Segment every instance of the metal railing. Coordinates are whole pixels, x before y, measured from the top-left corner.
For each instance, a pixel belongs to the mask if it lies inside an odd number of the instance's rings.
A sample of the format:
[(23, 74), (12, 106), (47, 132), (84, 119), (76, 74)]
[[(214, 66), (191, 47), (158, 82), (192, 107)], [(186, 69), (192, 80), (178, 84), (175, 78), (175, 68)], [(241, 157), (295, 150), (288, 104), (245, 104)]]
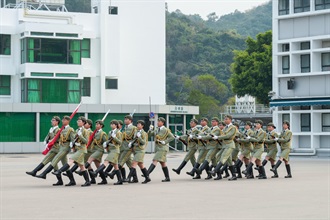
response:
[(248, 114), (265, 113), (271, 113), (270, 108), (267, 106), (260, 104), (255, 104), (257, 105), (246, 107), (246, 108), (241, 106), (233, 105), (226, 106), (225, 113), (230, 114)]

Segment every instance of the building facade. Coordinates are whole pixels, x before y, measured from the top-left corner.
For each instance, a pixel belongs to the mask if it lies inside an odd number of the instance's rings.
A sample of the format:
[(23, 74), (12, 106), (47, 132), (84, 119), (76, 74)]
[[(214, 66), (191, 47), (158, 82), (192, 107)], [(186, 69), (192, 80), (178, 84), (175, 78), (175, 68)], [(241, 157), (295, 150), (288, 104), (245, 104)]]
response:
[[(3, 123), (2, 131), (0, 135), (0, 153), (31, 152), (39, 152), (42, 148), (40, 142), (49, 128), (51, 116), (69, 114), (79, 102), (83, 104), (77, 115), (84, 115), (95, 120), (99, 118), (109, 109), (111, 110), (107, 123), (112, 119), (123, 119), (123, 116), (135, 110), (135, 119), (143, 119), (149, 122), (149, 111), (155, 112), (155, 118), (162, 116), (168, 119), (167, 124), (174, 130), (186, 130), (186, 121), (199, 113), (199, 108), (192, 106), (166, 106), (166, 85), (165, 66), (166, 62), (165, 31), (165, 1), (113, 1), (91, 0), (91, 13), (73, 13), (65, 11), (65, 0), (44, 0), (40, 1), (24, 0), (18, 0), (16, 5), (3, 5), (0, 9), (0, 119)], [(75, 120), (71, 124), (75, 128)], [(150, 106), (150, 97), (152, 102)]]
[(273, 111), (273, 120), (280, 129), (283, 120), (289, 120), (291, 123), (291, 129), (294, 135), (292, 142), (294, 150), (311, 151), (317, 154), (330, 155), (330, 1), (326, 0), (273, 0), (273, 91), (268, 94), (272, 98), (270, 106)]

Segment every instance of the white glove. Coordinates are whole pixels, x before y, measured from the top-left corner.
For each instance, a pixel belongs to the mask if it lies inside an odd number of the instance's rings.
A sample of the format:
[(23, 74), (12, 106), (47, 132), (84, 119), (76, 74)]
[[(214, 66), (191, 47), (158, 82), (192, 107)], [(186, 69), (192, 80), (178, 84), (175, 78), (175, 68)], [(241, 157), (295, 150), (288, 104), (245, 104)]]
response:
[(113, 139), (114, 138), (116, 137), (116, 133), (113, 132), (111, 135)]
[(180, 139), (180, 136), (175, 136), (175, 139), (178, 140)]
[(103, 142), (103, 147), (106, 148), (107, 147), (107, 143), (105, 142)]
[(69, 146), (70, 146), (71, 149), (73, 147), (73, 143), (71, 141)]
[(163, 145), (165, 145), (165, 141), (161, 141), (159, 142)]
[(141, 138), (141, 133), (139, 131), (136, 136), (139, 138), (140, 136)]
[(198, 137), (198, 139), (202, 139), (202, 136), (198, 135), (197, 139)]
[(47, 144), (45, 140), (43, 143), (43, 145), (46, 145)]
[(80, 129), (77, 134), (79, 136), (81, 136), (82, 133)]
[(218, 136), (213, 136), (212, 138), (213, 140), (217, 140), (218, 138)]
[(132, 142), (129, 142), (128, 147), (131, 148), (132, 146)]
[(75, 146), (81, 146), (81, 144), (77, 142), (75, 142)]
[(149, 127), (149, 130), (153, 130), (154, 128), (153, 124), (152, 126), (151, 124)]
[(246, 139), (250, 140), (252, 138), (249, 136), (247, 136)]
[(278, 138), (273, 139), (276, 141), (278, 141)]
[(190, 139), (193, 139), (193, 135), (191, 133), (189, 136)]

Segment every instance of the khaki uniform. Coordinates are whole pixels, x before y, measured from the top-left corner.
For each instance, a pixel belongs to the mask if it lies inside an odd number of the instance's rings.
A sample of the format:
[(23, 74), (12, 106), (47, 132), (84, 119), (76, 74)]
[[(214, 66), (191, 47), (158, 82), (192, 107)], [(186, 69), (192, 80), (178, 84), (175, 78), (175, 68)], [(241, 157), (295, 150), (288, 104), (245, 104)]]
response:
[[(198, 150), (199, 154), (197, 159), (197, 163), (200, 164), (202, 164), (204, 161), (206, 157), (208, 151), (204, 145), (202, 144), (202, 140), (198, 140)], [(199, 135), (203, 136), (205, 131), (206, 133), (209, 129), (209, 128), (207, 125), (203, 127), (201, 131), (199, 131), (198, 135)]]
[(131, 124), (127, 126), (126, 125), (122, 134), (122, 143), (121, 145), (122, 151), (120, 152), (119, 163), (120, 166), (124, 166), (125, 162), (127, 165), (127, 166), (131, 167), (132, 158), (131, 157), (132, 153), (132, 149), (128, 146), (131, 141), (133, 140), (135, 132), (136, 132), (137, 128)]
[(59, 139), (59, 150), (55, 157), (53, 159), (51, 163), (51, 164), (54, 168), (58, 163), (61, 160), (66, 160), (66, 157), (67, 155), (70, 151), (70, 142), (74, 142), (75, 136), (74, 130), (68, 124), (61, 132)]
[[(216, 155), (215, 158), (212, 159), (212, 164), (215, 168), (216, 166), (220, 161), (221, 157), (221, 156), (225, 149), (223, 146), (222, 142), (220, 141), (219, 147), (219, 151)], [(220, 136), (224, 134), (222, 130), (220, 130)]]
[(242, 135), (242, 139), (241, 137), (239, 142), (242, 144), (240, 144), (241, 148), (241, 156), (242, 154), (245, 158), (250, 159), (252, 150), (253, 150), (253, 146), (251, 142), (247, 139), (243, 137), (246, 135), (247, 136), (252, 136), (254, 134), (253, 130), (249, 129), (250, 130), (245, 130), (245, 131)]
[(254, 135), (255, 136), (251, 137), (250, 142), (254, 143), (253, 144), (253, 146), (252, 157), (253, 157), (259, 160), (263, 159), (261, 157), (264, 151), (264, 141), (266, 137), (266, 133), (261, 127), (259, 130), (255, 131)]
[[(148, 144), (148, 135), (143, 129), (139, 131), (136, 131), (136, 134), (134, 135), (137, 139), (135, 143), (134, 142), (133, 151), (133, 156), (134, 154), (133, 161), (134, 161), (142, 163), (144, 162), (145, 150)], [(137, 137), (137, 133), (140, 132), (141, 134), (141, 136), (139, 137)]]
[[(93, 152), (93, 148), (92, 144), (87, 148), (87, 152), (84, 157), (85, 162), (87, 162), (89, 158)], [(89, 127), (89, 129), (85, 129), (89, 132), (89, 136), (91, 136), (93, 132)]]
[[(173, 141), (175, 139), (170, 129), (169, 129), (164, 126), (163, 126), (159, 128), (154, 128), (154, 130), (149, 130), (148, 134), (151, 136), (155, 136), (155, 155), (153, 159), (154, 160), (160, 162), (166, 162), (167, 160), (167, 154), (169, 151), (169, 142)], [(166, 144), (161, 144), (160, 141), (164, 141), (165, 143)]]
[(266, 144), (267, 148), (267, 153), (266, 157), (268, 157), (274, 160), (275, 162), (278, 151), (277, 147), (277, 143), (274, 139), (274, 138), (278, 138), (278, 135), (274, 129), (271, 133), (267, 133), (266, 138), (264, 143)]
[(220, 162), (223, 164), (227, 163), (229, 167), (230, 166), (232, 165), (232, 160), (231, 155), (232, 157), (232, 152), (235, 148), (235, 145), (234, 140), (237, 130), (237, 129), (234, 125), (230, 124), (231, 125), (227, 125), (223, 130), (223, 135), (219, 136), (219, 140), (222, 140), (222, 144), (224, 149), (223, 153), (221, 155)]
[(238, 129), (237, 129), (234, 141), (235, 145), (235, 149), (232, 152), (232, 160), (235, 161), (238, 159), (238, 155), (239, 151), (241, 151), (240, 143), (237, 140), (237, 139), (242, 137), (242, 135)]
[[(74, 145), (75, 153), (69, 158), (75, 161), (78, 165), (84, 165), (85, 163), (84, 159), (85, 155), (87, 152), (87, 148), (86, 146), (88, 142), (89, 138), (89, 133), (84, 127), (80, 127), (82, 128), (76, 130), (76, 139), (75, 143), (79, 143), (80, 145), (81, 146)], [(81, 135), (78, 136), (78, 133), (80, 129)]]
[(292, 131), (287, 129), (287, 130), (282, 131), (282, 132), (279, 137), (278, 141), (281, 148), (281, 153), (280, 157), (286, 160), (287, 161), (289, 161), (289, 154), (291, 150), (292, 136)]
[[(122, 145), (123, 141), (123, 136), (119, 129), (117, 129), (112, 132), (115, 132), (116, 136), (112, 138), (111, 133), (110, 131), (109, 133), (109, 137), (111, 140), (108, 144), (108, 150), (109, 152), (105, 160), (106, 161), (107, 161), (114, 164), (118, 164), (119, 160), (120, 152), (120, 146)], [(125, 163), (124, 161), (123, 165)]]
[[(188, 147), (188, 151), (184, 159), (184, 161), (188, 162), (190, 160), (193, 166), (194, 166), (196, 162), (195, 153), (197, 152), (198, 148), (198, 141), (196, 138), (196, 136), (199, 132), (199, 130), (195, 127), (188, 131), (188, 135), (182, 135), (181, 138), (185, 140), (188, 144), (187, 149)], [(191, 135), (193, 135), (193, 138), (188, 137)]]
[(97, 131), (96, 131), (95, 135), (91, 144), (91, 148), (93, 149), (91, 154), (90, 157), (93, 158), (99, 162), (101, 163), (104, 152), (103, 143), (106, 142), (107, 138), (107, 136), (105, 132), (101, 129)]
[(219, 151), (220, 147), (218, 141), (213, 139), (212, 138), (211, 134), (215, 136), (219, 136), (221, 132), (220, 128), (217, 126), (210, 128), (208, 134), (204, 136), (202, 136), (202, 140), (203, 140), (207, 141), (207, 145), (206, 143), (207, 149), (207, 154), (205, 160), (209, 162), (209, 164)]

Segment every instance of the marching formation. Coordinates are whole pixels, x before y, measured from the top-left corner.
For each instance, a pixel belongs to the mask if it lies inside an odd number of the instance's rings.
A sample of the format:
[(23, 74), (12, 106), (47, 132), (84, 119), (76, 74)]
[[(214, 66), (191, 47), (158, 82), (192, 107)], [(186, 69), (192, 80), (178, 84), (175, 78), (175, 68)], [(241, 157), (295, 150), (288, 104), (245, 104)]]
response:
[[(283, 121), (283, 131), (279, 135), (275, 130), (276, 126), (272, 123), (267, 124), (267, 133), (262, 129), (263, 123), (260, 119), (255, 122), (255, 129), (252, 131), (252, 123), (247, 121), (243, 132), (239, 132), (239, 125), (232, 122), (232, 116), (226, 115), (224, 121), (220, 121), (217, 117), (211, 119), (212, 127), (208, 127), (208, 118), (202, 118), (200, 122), (201, 129), (197, 128), (198, 122), (195, 118), (190, 121), (190, 129), (182, 136), (173, 135), (170, 129), (165, 127), (165, 119), (161, 117), (157, 119), (157, 127), (150, 125), (148, 132), (145, 131), (145, 122), (141, 120), (137, 121), (136, 126), (133, 125), (133, 117), (129, 115), (125, 116), (124, 121), (114, 119), (110, 123), (111, 130), (108, 135), (103, 131), (104, 125), (104, 119), (95, 121), (95, 130), (92, 132), (93, 121), (80, 116), (77, 121), (78, 129), (74, 130), (69, 124), (74, 115), (62, 117), (62, 129), (59, 128), (60, 118), (55, 115), (51, 121), (51, 127), (43, 143), (47, 146), (46, 155), (39, 165), (34, 170), (25, 173), (34, 177), (45, 179), (50, 172), (57, 177), (57, 182), (52, 186), (63, 186), (62, 174), (68, 177), (70, 181), (64, 186), (72, 186), (76, 185), (74, 174), (84, 177), (85, 182), (83, 187), (96, 183), (96, 177), (100, 176), (101, 180), (98, 185), (108, 184), (107, 177), (111, 179), (118, 178), (114, 185), (121, 185), (125, 182), (130, 183), (139, 183), (136, 170), (138, 166), (144, 177), (143, 185), (151, 181), (150, 175), (159, 162), (165, 177), (161, 182), (170, 182), (169, 170), (166, 163), (169, 150), (169, 143), (175, 139), (186, 145), (188, 151), (183, 161), (177, 169), (171, 169), (179, 175), (189, 160), (194, 168), (186, 173), (195, 179), (200, 179), (204, 170), (208, 179), (220, 180), (225, 177), (232, 181), (242, 177), (242, 173), (248, 179), (254, 178), (253, 169), (257, 170), (259, 174), (257, 178), (266, 179), (265, 165), (270, 161), (273, 174), (272, 178), (278, 178), (277, 168), (284, 162), (287, 170), (287, 178), (292, 178), (289, 162), (289, 156), (291, 145), (292, 133), (289, 129), (290, 125), (288, 121)], [(144, 159), (146, 147), (150, 136), (155, 137), (155, 153), (153, 160), (147, 170), (144, 164)], [(278, 151), (277, 144), (279, 144), (281, 151), (280, 158), (276, 161)], [(262, 155), (266, 146), (267, 156), (262, 161)], [(48, 164), (44, 172), (36, 174)], [(104, 152), (109, 153), (102, 162)], [(129, 170), (127, 177), (126, 175), (125, 163)], [(58, 164), (61, 160), (62, 167), (58, 169)], [(91, 169), (93, 162), (97, 170)], [(242, 164), (247, 168), (241, 172)], [(197, 160), (194, 154), (198, 153)], [(69, 160), (66, 158), (69, 153)]]

